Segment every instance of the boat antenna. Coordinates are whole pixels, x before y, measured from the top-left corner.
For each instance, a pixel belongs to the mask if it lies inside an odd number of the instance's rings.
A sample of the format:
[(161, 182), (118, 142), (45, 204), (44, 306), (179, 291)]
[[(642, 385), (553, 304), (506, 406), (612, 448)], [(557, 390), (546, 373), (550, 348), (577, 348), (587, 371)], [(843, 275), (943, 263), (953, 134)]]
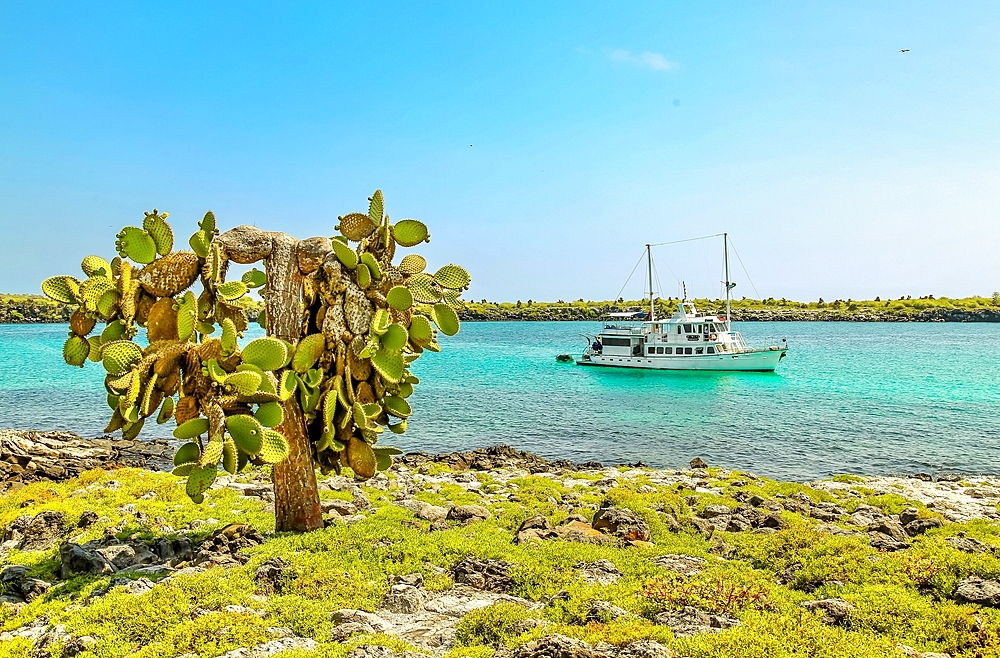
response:
[(729, 280), (730, 276), (728, 254), (728, 234), (723, 232), (724, 242), (724, 264), (725, 276), (726, 298), (726, 328), (727, 332), (731, 332), (731, 290), (737, 285)]
[(651, 245), (647, 243), (646, 246), (649, 287), (650, 321), (655, 321), (655, 309), (653, 283), (653, 272), (651, 256)]
[(682, 300), (683, 302), (687, 302), (688, 301), (687, 297), (686, 286), (686, 282), (682, 280), (682, 286), (683, 296)]

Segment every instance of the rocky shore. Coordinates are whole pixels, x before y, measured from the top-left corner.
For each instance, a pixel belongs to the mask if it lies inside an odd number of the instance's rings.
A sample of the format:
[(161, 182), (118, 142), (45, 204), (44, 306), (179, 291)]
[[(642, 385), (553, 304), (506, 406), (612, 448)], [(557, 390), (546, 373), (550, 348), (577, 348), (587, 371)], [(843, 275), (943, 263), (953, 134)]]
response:
[(805, 484), (779, 482), (694, 461), (685, 469), (552, 461), (505, 446), (439, 455), (412, 452), (367, 483), (336, 475), (319, 480), (326, 529), (301, 536), (273, 534), (273, 496), (266, 472), (219, 477), (202, 506), (192, 505), (170, 475), (122, 466), (127, 462), (160, 460), (160, 447), (145, 451), (122, 441), (3, 431), (3, 453), (38, 464), (64, 456), (82, 467), (109, 454), (107, 471), (42, 471), (44, 481), (10, 487), (0, 499), (0, 642), (12, 656), (139, 655), (244, 658), (276, 655), (390, 658), (395, 656), (628, 658), (798, 655), (903, 657), (978, 656), (1000, 649), (1000, 477), (842, 477)]
[(85, 439), (72, 432), (46, 432), (0, 429), (0, 493), (37, 481), (58, 481), (78, 476), (85, 471), (97, 468), (115, 468), (127, 466), (143, 468), (171, 468), (174, 449), (166, 441), (158, 440), (149, 441), (123, 440), (110, 435), (93, 439)]

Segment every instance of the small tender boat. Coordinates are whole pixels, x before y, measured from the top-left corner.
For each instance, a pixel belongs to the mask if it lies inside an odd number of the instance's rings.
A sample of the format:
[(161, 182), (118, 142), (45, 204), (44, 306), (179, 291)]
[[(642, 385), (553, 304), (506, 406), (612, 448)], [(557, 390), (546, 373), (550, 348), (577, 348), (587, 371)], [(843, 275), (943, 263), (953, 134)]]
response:
[(658, 319), (655, 315), (651, 245), (646, 245), (649, 280), (649, 312), (609, 313), (610, 320), (595, 338), (587, 337), (589, 345), (576, 365), (670, 370), (747, 371), (772, 372), (787, 353), (787, 344), (782, 338), (782, 345), (757, 348), (748, 346), (739, 332), (732, 331), (730, 317), (730, 292), (736, 285), (730, 281), (727, 234), (722, 234), (724, 239), (724, 253), (726, 300), (726, 317), (698, 313), (693, 303), (684, 298), (669, 319)]

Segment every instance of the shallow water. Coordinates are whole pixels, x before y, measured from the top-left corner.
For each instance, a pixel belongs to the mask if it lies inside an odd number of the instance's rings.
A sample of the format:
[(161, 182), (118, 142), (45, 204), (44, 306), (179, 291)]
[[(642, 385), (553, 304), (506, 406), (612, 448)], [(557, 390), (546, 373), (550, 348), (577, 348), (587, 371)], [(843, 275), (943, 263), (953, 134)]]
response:
[[(422, 382), (411, 399), (415, 409), (407, 434), (383, 439), (405, 449), (443, 452), (506, 443), (550, 457), (610, 463), (643, 461), (657, 467), (681, 466), (698, 454), (710, 462), (781, 478), (800, 480), (846, 472), (877, 474), (949, 471), (1000, 474), (1000, 350), (1000, 324), (734, 323), (752, 345), (774, 344), (786, 336), (791, 350), (774, 373), (643, 372), (579, 367), (554, 361), (563, 352), (579, 353), (586, 344), (579, 334), (595, 332), (599, 324), (578, 322), (464, 323), (458, 336), (442, 339), (443, 352), (426, 354), (413, 365)], [(102, 367), (89, 363), (83, 370), (64, 365), (60, 351), (68, 329), (63, 325), (0, 325), (0, 427), (73, 430), (87, 436), (101, 432), (110, 414), (104, 402)], [(172, 426), (150, 425), (142, 437), (167, 436)]]

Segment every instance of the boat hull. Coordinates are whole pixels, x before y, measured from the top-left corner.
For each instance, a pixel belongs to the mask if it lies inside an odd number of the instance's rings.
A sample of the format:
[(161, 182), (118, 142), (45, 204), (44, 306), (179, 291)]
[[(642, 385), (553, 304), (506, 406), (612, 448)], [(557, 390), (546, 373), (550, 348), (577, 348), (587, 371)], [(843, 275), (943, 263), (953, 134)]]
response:
[(621, 356), (590, 355), (586, 358), (576, 360), (576, 365), (589, 366), (659, 370), (727, 371), (760, 372), (773, 372), (781, 359), (785, 356), (787, 349), (761, 350), (736, 354), (688, 355), (677, 356), (673, 355)]

